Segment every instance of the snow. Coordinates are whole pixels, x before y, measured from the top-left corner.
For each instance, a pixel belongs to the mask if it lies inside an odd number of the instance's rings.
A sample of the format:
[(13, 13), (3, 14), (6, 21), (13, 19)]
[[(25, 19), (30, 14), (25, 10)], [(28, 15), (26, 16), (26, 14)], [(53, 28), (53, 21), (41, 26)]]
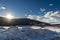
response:
[[(0, 40), (51, 40), (56, 38), (58, 40), (57, 37), (60, 37), (59, 34), (60, 36), (60, 31), (59, 30), (60, 28), (52, 27), (48, 27), (40, 28), (42, 27), (33, 26), (29, 27), (31, 26), (27, 27), (26, 26), (24, 27), (20, 27), (13, 26), (9, 27), (0, 27)], [(52, 31), (52, 29), (53, 29), (53, 30)], [(55, 31), (54, 32), (54, 30), (55, 30)], [(57, 30), (57, 31), (56, 32), (56, 30)]]
[(50, 27), (44, 27), (44, 29), (48, 29), (56, 32), (60, 32), (60, 27), (54, 27), (48, 26)]

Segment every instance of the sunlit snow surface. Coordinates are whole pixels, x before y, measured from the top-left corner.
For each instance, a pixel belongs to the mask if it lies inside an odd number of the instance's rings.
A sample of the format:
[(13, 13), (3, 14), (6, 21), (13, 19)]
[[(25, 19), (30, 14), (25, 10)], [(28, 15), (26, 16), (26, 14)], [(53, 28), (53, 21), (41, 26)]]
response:
[[(60, 38), (60, 27), (43, 27), (43, 28), (35, 26), (26, 26), (22, 27), (18, 26), (19, 27), (15, 26), (12, 26), (8, 27), (0, 27), (0, 40), (56, 40), (60, 40), (60, 39), (57, 38)], [(57, 39), (55, 39), (55, 38), (56, 38)]]

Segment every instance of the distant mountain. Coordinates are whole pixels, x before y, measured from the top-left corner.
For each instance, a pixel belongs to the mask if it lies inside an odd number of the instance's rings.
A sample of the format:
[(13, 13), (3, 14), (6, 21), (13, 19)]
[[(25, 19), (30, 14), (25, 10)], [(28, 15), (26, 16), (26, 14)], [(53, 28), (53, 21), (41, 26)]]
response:
[(60, 24), (49, 24), (52, 26), (58, 26), (59, 28)]
[(23, 25), (26, 26), (24, 25), (36, 26), (50, 26), (50, 24), (43, 22), (41, 22), (39, 21), (26, 18), (13, 19), (9, 19), (2, 17), (0, 17), (0, 26), (14, 26), (18, 25), (19, 26)]

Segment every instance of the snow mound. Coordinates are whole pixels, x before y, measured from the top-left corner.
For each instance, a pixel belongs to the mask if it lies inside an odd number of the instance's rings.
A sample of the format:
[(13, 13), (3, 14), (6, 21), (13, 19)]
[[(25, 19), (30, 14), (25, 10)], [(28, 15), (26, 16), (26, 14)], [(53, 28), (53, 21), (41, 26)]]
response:
[[(57, 34), (58, 36), (58, 33), (47, 29), (33, 29), (29, 27), (28, 28), (24, 27), (20, 30), (20, 28), (16, 27), (11, 27), (7, 29), (1, 28), (0, 29), (3, 29), (1, 30), (0, 31), (0, 40), (50, 40), (51, 38), (51, 40), (56, 37)], [(3, 30), (5, 31), (2, 31)]]

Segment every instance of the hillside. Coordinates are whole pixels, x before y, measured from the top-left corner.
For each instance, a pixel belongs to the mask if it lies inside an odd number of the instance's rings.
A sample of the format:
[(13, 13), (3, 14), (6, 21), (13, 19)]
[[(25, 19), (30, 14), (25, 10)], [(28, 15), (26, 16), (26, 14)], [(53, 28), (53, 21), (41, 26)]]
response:
[(0, 26), (14, 26), (18, 25), (18, 26), (22, 25), (26, 25), (35, 26), (49, 26), (50, 24), (43, 22), (41, 22), (39, 21), (26, 18), (13, 19), (10, 19), (10, 20), (6, 18), (2, 17), (0, 17)]

